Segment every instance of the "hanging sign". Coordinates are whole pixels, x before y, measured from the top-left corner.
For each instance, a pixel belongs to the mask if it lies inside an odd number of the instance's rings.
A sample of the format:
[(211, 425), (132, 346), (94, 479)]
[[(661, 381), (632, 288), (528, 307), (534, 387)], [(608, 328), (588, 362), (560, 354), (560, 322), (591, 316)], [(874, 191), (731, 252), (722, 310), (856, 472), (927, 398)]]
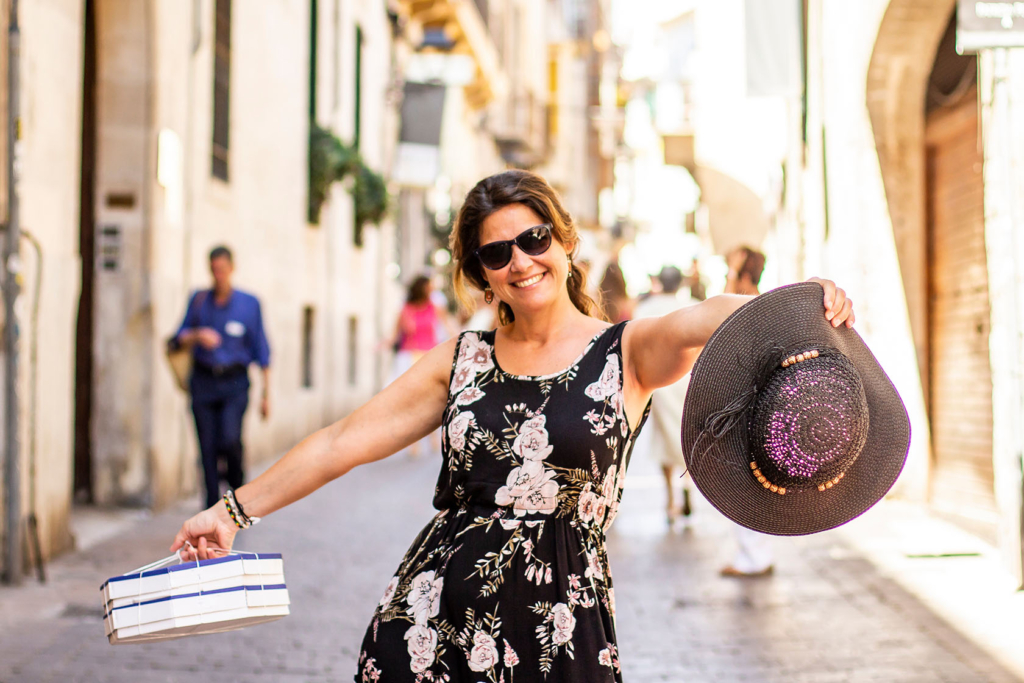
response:
[(982, 49), (1024, 47), (1024, 2), (958, 0), (957, 9), (957, 50), (960, 54), (975, 53)]

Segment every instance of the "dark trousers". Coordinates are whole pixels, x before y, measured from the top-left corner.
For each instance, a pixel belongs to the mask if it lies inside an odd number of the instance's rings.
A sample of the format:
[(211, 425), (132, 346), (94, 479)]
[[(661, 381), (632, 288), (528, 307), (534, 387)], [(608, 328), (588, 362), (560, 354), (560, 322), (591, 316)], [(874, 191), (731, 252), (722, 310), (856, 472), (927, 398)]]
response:
[(242, 431), (243, 417), (248, 405), (249, 381), (245, 368), (236, 368), (222, 374), (201, 366), (195, 366), (191, 380), (192, 409), (195, 421), (204, 473), (207, 508), (220, 500), (220, 477), (219, 466), (222, 461), (226, 466), (226, 479), (230, 488), (239, 488), (244, 482)]

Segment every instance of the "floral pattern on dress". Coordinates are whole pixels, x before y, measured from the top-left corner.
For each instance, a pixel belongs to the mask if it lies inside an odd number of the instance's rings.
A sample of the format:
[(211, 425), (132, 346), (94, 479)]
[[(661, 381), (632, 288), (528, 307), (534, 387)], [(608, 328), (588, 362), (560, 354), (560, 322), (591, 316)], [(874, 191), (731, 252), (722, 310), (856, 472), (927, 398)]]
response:
[[(442, 427), (443, 463), (435, 491), (436, 515), (413, 542), (380, 599), (363, 643), (355, 681), (381, 683), (443, 681), (453, 683), (514, 683), (515, 677), (564, 683), (621, 682), (613, 619), (615, 606), (604, 536), (617, 513), (633, 442), (647, 414), (633, 431), (627, 423), (622, 395), (621, 324), (598, 333), (569, 369), (541, 377), (508, 375), (494, 358), (494, 333), (464, 333), (458, 340)], [(503, 627), (503, 623), (516, 623), (517, 631)]]

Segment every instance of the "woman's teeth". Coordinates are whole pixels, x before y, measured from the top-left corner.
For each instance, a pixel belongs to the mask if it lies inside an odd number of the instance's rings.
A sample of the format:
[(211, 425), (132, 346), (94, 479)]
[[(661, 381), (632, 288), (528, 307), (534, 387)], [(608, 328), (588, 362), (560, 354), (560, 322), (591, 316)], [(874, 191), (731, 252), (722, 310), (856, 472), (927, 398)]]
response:
[(543, 273), (537, 275), (526, 280), (521, 281), (514, 283), (514, 286), (520, 288), (524, 288), (532, 285), (540, 281), (543, 277)]

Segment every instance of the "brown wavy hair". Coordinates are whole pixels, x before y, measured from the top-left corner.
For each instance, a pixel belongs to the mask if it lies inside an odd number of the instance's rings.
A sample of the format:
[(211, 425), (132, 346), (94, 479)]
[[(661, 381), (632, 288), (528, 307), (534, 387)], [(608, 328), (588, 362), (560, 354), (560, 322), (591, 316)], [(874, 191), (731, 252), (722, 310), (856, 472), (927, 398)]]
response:
[[(552, 234), (563, 247), (574, 244), (570, 257), (576, 256), (578, 249), (578, 231), (571, 215), (564, 207), (558, 195), (543, 177), (529, 171), (513, 169), (490, 176), (478, 182), (468, 193), (458, 213), (450, 238), (450, 247), (456, 267), (453, 277), (454, 290), (461, 303), (472, 310), (473, 304), (466, 287), (467, 283), (482, 291), (486, 286), (481, 264), (473, 254), (480, 245), (480, 232), (484, 221), (501, 208), (515, 204), (525, 205), (552, 226)], [(586, 293), (587, 285), (587, 274), (574, 264), (571, 268), (567, 284), (570, 299), (577, 309), (589, 316), (605, 319), (599, 304)], [(499, 301), (498, 319), (501, 326), (514, 321), (514, 313), (509, 305)]]

